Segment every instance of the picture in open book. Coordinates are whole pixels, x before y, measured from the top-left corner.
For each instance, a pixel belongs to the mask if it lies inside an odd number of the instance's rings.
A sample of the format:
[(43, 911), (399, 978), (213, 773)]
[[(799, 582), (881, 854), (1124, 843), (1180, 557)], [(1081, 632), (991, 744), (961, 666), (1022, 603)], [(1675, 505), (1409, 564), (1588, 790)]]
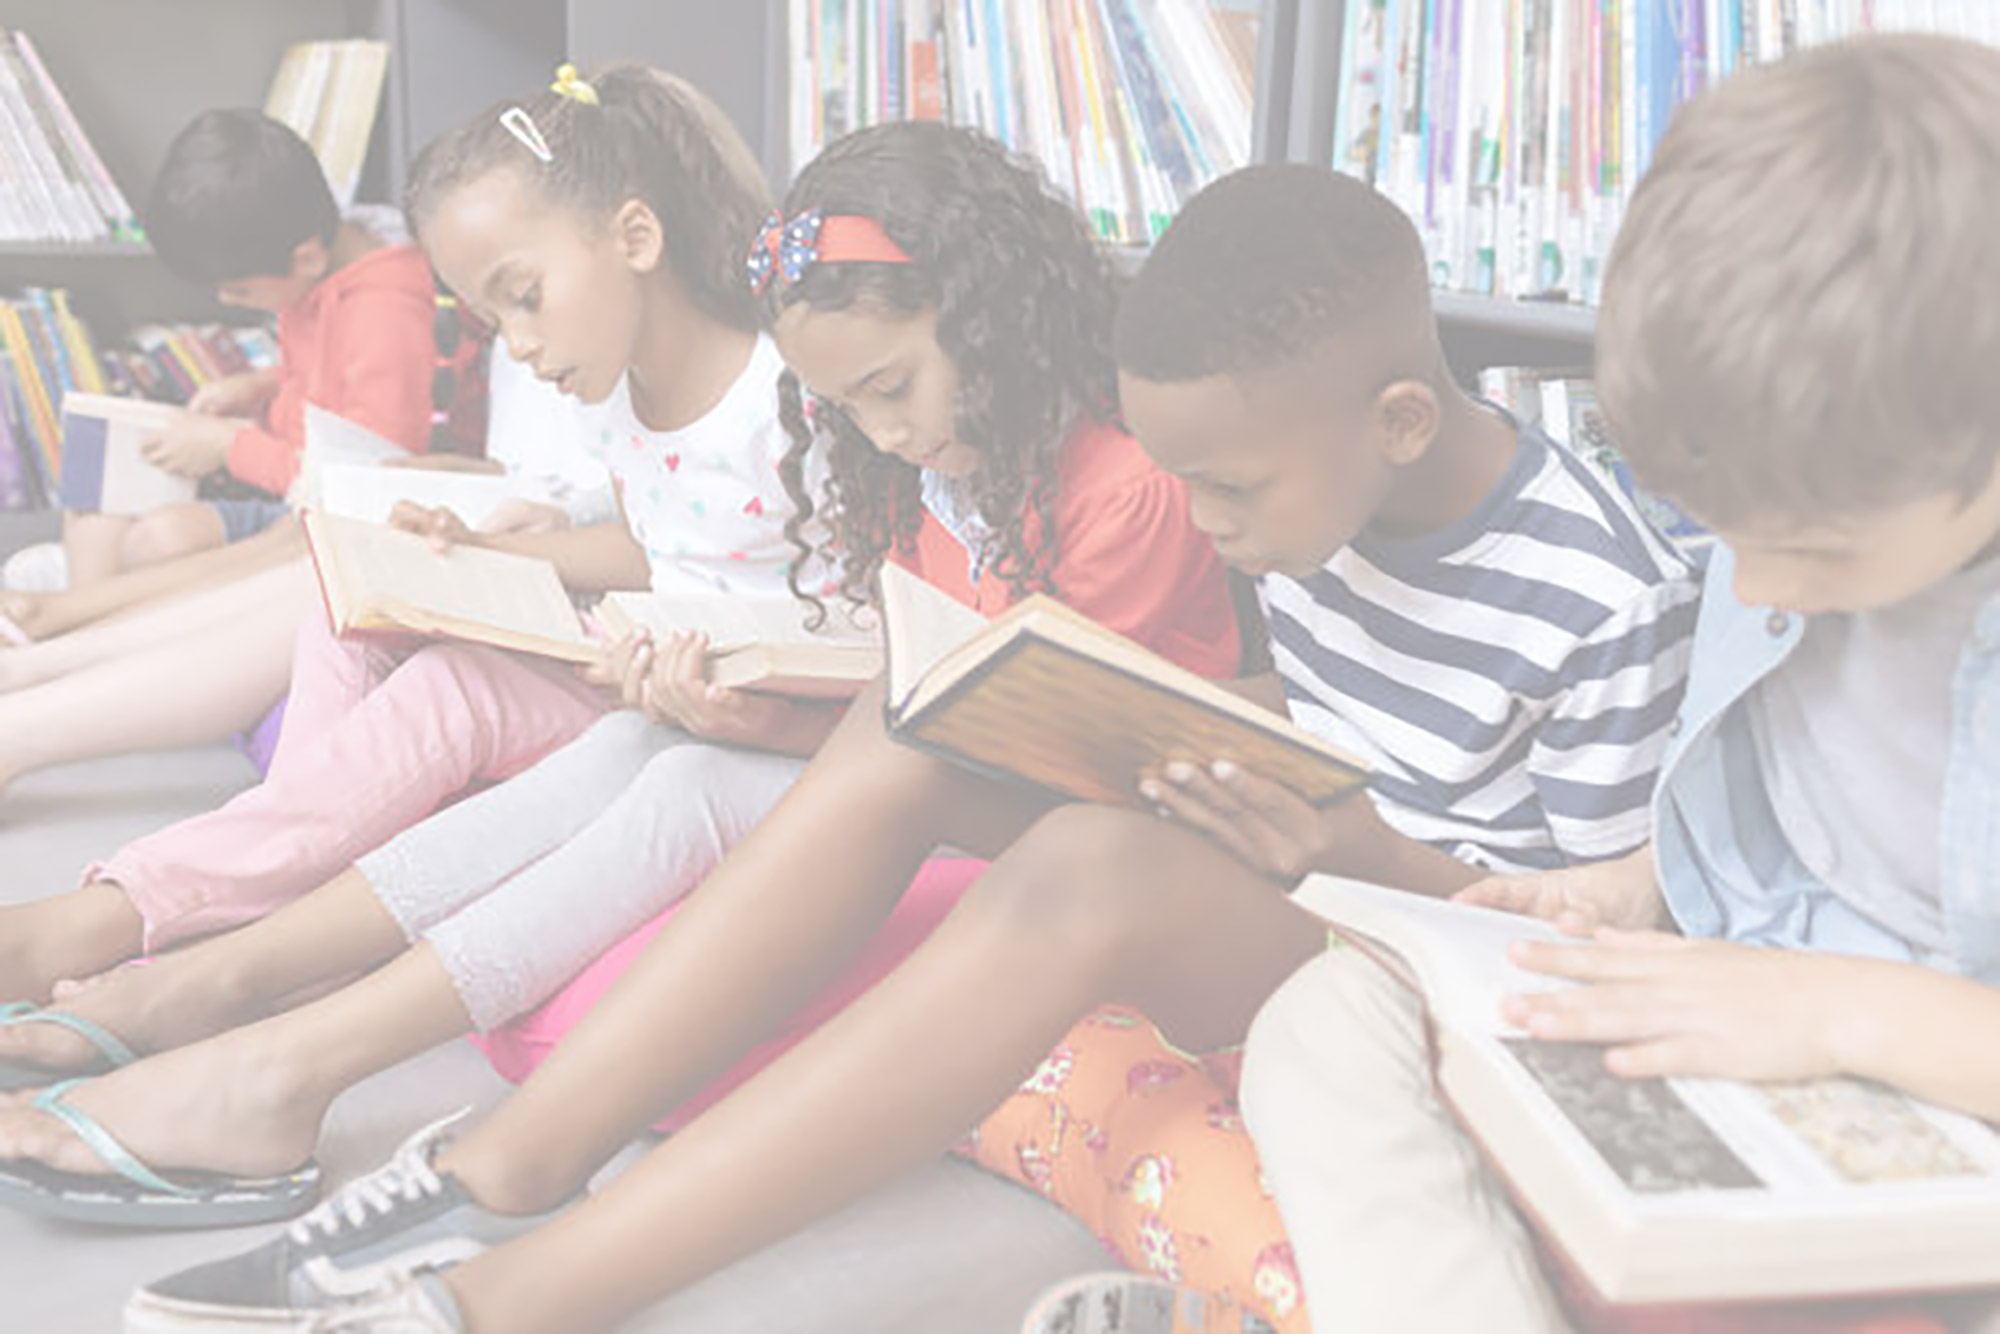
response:
[(1714, 1079), (1625, 1079), (1606, 1070), (1602, 1047), (1537, 1040), (1501, 1019), (1502, 996), (1569, 985), (1515, 968), (1505, 951), (1513, 939), (1564, 939), (1543, 922), (1316, 875), (1293, 898), (1371, 952), (1392, 951), (1387, 961), (1419, 988), (1440, 1032), (1438, 1076), (1442, 1093), (1523, 1205), (1598, 1294), (1613, 1302), (1648, 1303), (1846, 1295), (2000, 1284), (2000, 1134), (1980, 1121), (1852, 1077), (1754, 1085)]
[(424, 538), (389, 527), (307, 510), (303, 521), (335, 633), (404, 632), (442, 636), (576, 662), (596, 661), (602, 651), (591, 642), (552, 565), (543, 560), (475, 547), (456, 547), (440, 553)]
[(850, 698), (882, 673), (883, 661), (881, 631), (872, 611), (851, 609), (839, 599), (827, 603), (822, 616), (808, 603), (787, 595), (689, 594), (613, 592), (600, 603), (596, 614), (607, 636), (616, 640), (639, 628), (660, 639), (674, 633), (701, 633), (709, 638), (707, 677), (715, 685), (788, 695), (827, 698)]
[(1361, 760), (1042, 595), (1028, 598), (990, 622), (901, 568), (888, 565), (881, 576), (890, 729), (898, 738), (973, 768), (1042, 786), (1078, 799), (1125, 805), (1142, 805), (1137, 789), (1141, 777), (1173, 761), (1229, 761), (1284, 785), (1316, 804), (1331, 803), (1365, 786), (1369, 774)]

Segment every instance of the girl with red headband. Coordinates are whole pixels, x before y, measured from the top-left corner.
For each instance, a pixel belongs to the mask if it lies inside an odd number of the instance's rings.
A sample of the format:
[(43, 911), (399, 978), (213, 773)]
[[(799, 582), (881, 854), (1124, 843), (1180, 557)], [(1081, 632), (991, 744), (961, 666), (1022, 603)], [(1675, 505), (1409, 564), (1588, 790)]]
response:
[[(452, 1140), (428, 1132), (358, 1189), (388, 1210), (328, 1208), (324, 1228), (281, 1241), (250, 1266), (195, 1269), (139, 1294), (134, 1307), (255, 1314), (355, 1283), (425, 1329), (593, 1329), (772, 1240), (920, 1154), (945, 1149), (978, 1119), (981, 1091), (941, 1080), (942, 1105), (975, 1104), (962, 1119), (931, 1106), (881, 1107), (860, 1087), (812, 1083), (817, 1033), (699, 1116), (687, 1113), (771, 1058), (770, 1034), (785, 1046), (891, 969), (925, 971), (924, 934), (947, 914), (988, 915), (1007, 898), (966, 889), (977, 863), (918, 869), (941, 844), (996, 854), (1048, 808), (1048, 801), (985, 781), (896, 744), (884, 733), (879, 685), (861, 697), (782, 801), (655, 933), (583, 980), (597, 1003), (494, 1116)], [(1041, 589), (1191, 668), (1222, 677), (1238, 667), (1239, 633), (1220, 562), (1190, 521), (1185, 487), (1153, 466), (1115, 420), (1112, 275), (1081, 221), (990, 140), (943, 126), (905, 123), (852, 135), (807, 168), (749, 251), (748, 280), (790, 368), (780, 390), (793, 443), (784, 467), (801, 561), (838, 546), (841, 597), (863, 600), (884, 560), (897, 562), (964, 602), (989, 611)], [(412, 1271), (442, 1199), (454, 1200), (465, 1250), (535, 1231), (445, 1276), (389, 1284), (386, 1272)], [(643, 1166), (542, 1231), (543, 1212), (561, 1207), (631, 1136), (671, 1111), (683, 1125)], [(1023, 1060), (988, 1054), (996, 1100), (1078, 1016), (1024, 1013)], [(745, 1105), (796, 1123), (811, 1171), (761, 1161), (773, 1120), (743, 1119)], [(828, 1111), (856, 1097), (854, 1157), (809, 1151)], [(359, 1245), (373, 1270), (314, 1287)], [(830, 481), (810, 492), (808, 460), (823, 447)], [(853, 1040), (865, 998), (834, 1022)], [(277, 1285), (252, 1293), (236, 1277), (253, 1269)], [(1001, 998), (966, 994), (954, 1001), (989, 1007)]]

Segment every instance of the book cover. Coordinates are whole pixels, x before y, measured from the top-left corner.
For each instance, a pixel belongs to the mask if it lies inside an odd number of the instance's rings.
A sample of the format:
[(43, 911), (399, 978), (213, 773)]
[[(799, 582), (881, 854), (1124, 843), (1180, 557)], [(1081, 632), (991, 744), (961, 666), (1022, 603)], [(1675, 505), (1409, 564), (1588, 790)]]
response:
[(881, 602), (886, 654), (886, 718), (892, 736), (968, 768), (1088, 801), (1145, 808), (1137, 789), (1140, 778), (1174, 761), (1232, 761), (1284, 785), (1321, 806), (1356, 794), (1369, 780), (1365, 764), (1335, 746), (1099, 625), (1046, 596), (1029, 597), (991, 622), (892, 564), (881, 572)]
[(121, 399), (86, 393), (69, 393), (62, 403), (63, 439), (58, 489), (61, 507), (70, 512), (139, 515), (163, 506), (194, 501), (197, 493), (196, 480), (172, 474), (148, 462), (142, 449), (181, 416), (182, 409), (133, 399)]

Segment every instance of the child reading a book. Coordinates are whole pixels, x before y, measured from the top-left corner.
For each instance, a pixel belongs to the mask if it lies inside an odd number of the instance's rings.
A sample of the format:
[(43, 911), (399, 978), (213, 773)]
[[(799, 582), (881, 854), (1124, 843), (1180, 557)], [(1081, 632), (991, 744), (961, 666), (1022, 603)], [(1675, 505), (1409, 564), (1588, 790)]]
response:
[[(282, 1307), (349, 1247), (365, 1245), (377, 1266), (355, 1286), (422, 1329), (598, 1328), (772, 1240), (957, 1139), (1028, 1077), (1045, 1126), (1105, 1159), (1010, 1167), (1086, 1215), (1132, 1161), (1111, 1156), (1109, 1116), (1188, 1073), (1165, 1058), (1120, 1070), (1107, 1107), (1078, 1104), (1067, 1077), (1092, 1055), (1094, 1008), (1125, 1001), (1197, 1051), (1235, 1042), (1270, 989), (1323, 943), (1323, 932), (1282, 898), (1283, 883), (1310, 866), (1348, 867), (1440, 894), (1470, 882), (1482, 866), (1542, 865), (1629, 852), (1680, 679), (1694, 590), (1684, 565), (1578, 463), (1451, 388), (1430, 316), (1424, 259), (1413, 228), (1365, 186), (1308, 168), (1264, 168), (1229, 179), (1199, 196), (1161, 242), (1119, 316), (1124, 408), (1162, 461), (1186, 475), (1191, 516), (1263, 582), (1297, 716), (1366, 751), (1384, 776), (1380, 798), (1304, 814), (1312, 846), (1279, 846), (1251, 810), (1298, 822), (1296, 807), (1234, 772), (1221, 779), (1254, 846), (1190, 826), (1226, 795), (1158, 793), (1180, 817), (1048, 801), (949, 765), (887, 737), (878, 699), (865, 695), (771, 816), (750, 833), (522, 1089), (485, 1122), (442, 1146), (431, 1132), (366, 1184), (372, 1198), (454, 1202), (454, 1234), (467, 1250), (525, 1234), (444, 1274), (397, 1286), (386, 1273), (413, 1268), (428, 1204), (302, 1232), (248, 1266), (193, 1271), (136, 1299), (149, 1312)], [(867, 135), (832, 148), (792, 192), (792, 222), (766, 248), (780, 342), (823, 414), (865, 425), (940, 472), (983, 441), (929, 414), (956, 340), (995, 336), (988, 324), (928, 310), (925, 264), (995, 265), (1009, 298), (1064, 290), (1061, 269), (1030, 262), (1001, 226), (1021, 205), (978, 190), (920, 233), (899, 221), (922, 191), (888, 170), (845, 178)], [(1002, 855), (936, 931), (874, 988), (595, 1196), (537, 1228), (614, 1151), (837, 973), (937, 843)], [(870, 235), (852, 219), (873, 219), (916, 265), (815, 266), (813, 247)], [(893, 544), (895, 509), (869, 509), (873, 537), (853, 531), (858, 493), (842, 488), (837, 513), (850, 554)], [(1112, 533), (1088, 532), (1125, 554), (1126, 598), (1160, 587), (1154, 562)], [(1168, 1202), (1207, 1166), (1179, 1160), (1137, 1180)], [(1254, 1168), (1246, 1163), (1217, 1193), (1259, 1206)], [(1159, 1209), (1131, 1221), (1134, 1251), (1162, 1233)], [(1032, 365), (1068, 369), (1076, 360), (1017, 340)], [(1247, 1301), (1257, 1276), (1247, 1258), (1233, 1277)], [(1295, 1302), (1272, 1315), (1301, 1329)], [(1087, 583), (1054, 573), (1070, 597)], [(1193, 773), (1159, 780), (1193, 790)]]
[[(490, 311), (516, 357), (578, 397), (606, 404), (589, 446), (603, 456), (623, 495), (621, 516), (598, 525), (495, 537), (456, 532), (460, 540), (550, 560), (570, 588), (699, 588), (782, 593), (793, 553), (782, 528), (789, 511), (776, 471), (787, 445), (775, 411), (776, 355), (757, 334), (754, 304), (740, 284), (740, 240), (768, 202), (754, 158), (704, 97), (688, 86), (634, 68), (538, 101), (543, 118), (488, 117), (432, 154), (411, 203), (420, 236), (477, 309)], [(582, 732), (612, 701), (564, 667), (469, 645), (337, 642), (317, 615), (302, 630), (285, 732), (268, 781), (216, 811), (136, 842), (87, 875), (82, 889), (13, 910), (0, 942), (0, 994), (42, 1000), (58, 978), (89, 976), (136, 953), (254, 920), (327, 880), (476, 780), (510, 777)], [(52, 1023), (0, 1038), (0, 1048), (21, 1055), (59, 1037)], [(453, 516), (426, 512), (413, 520), (430, 531)]]
[[(1220, 561), (1187, 518), (1185, 489), (1146, 463), (1135, 442), (1106, 423), (1114, 391), (1108, 346), (1113, 278), (1080, 221), (1045, 193), (1036, 176), (979, 136), (934, 126), (896, 126), (866, 133), (831, 150), (801, 178), (790, 202), (794, 219), (823, 209), (820, 235), (803, 241), (780, 219), (767, 226), (758, 252), (766, 278), (754, 290), (767, 291), (785, 345), (825, 391), (808, 424), (797, 386), (786, 393), (797, 438), (785, 472), (804, 495), (804, 470), (823, 431), (835, 432), (831, 512), (851, 589), (867, 588), (868, 571), (893, 558), (963, 601), (999, 607), (1029, 588), (1050, 588), (1194, 669), (1225, 675), (1236, 665), (1240, 639)], [(295, 1163), (319, 1116), (302, 1097), (295, 1112), (272, 1109), (245, 1127), (263, 1143), (260, 1171), (280, 1156)], [(125, 1071), (131, 1089), (218, 1089), (215, 1075), (186, 1084), (176, 1071), (214, 1070), (216, 1043)], [(406, 1011), (360, 1026), (353, 1017), (367, 984), (350, 989), (340, 1045), (352, 1048), (413, 1025)], [(114, 1129), (143, 1138), (212, 1119), (154, 1116), (157, 1107), (118, 1111)], [(291, 1038), (281, 1048), (322, 1068), (313, 1079), (322, 1088), (357, 1075)], [(428, 944), (374, 975), (404, 989), (415, 968), (439, 969)], [(841, 933), (858, 949), (878, 919), (843, 906)], [(165, 1147), (166, 1163), (214, 1161), (215, 1143)], [(819, 792), (846, 791), (871, 772), (848, 761)], [(878, 713), (865, 702), (848, 717), (868, 719), (892, 762), (906, 754), (880, 740)], [(782, 972), (758, 971), (755, 989), (796, 990)], [(987, 244), (959, 245), (972, 218), (986, 218)], [(232, 1040), (241, 1049), (283, 1033), (261, 1025)], [(743, 1030), (727, 1009), (713, 1008), (700, 1024)], [(781, 918), (761, 911), (738, 926), (783, 929)], [(853, 422), (857, 414), (896, 454), (879, 451)], [(932, 842), (926, 837), (900, 874), (905, 885)], [(800, 552), (826, 548), (826, 539), (802, 527)], [(1030, 300), (1013, 299), (1023, 271), (1036, 279)], [(224, 1088), (250, 1085), (232, 1059)], [(76, 1163), (74, 1152), (46, 1141), (44, 1148)], [(452, 1001), (458, 1029), (467, 1021), (462, 1001)]]
[[(1604, 866), (1492, 881), (1465, 892), (1469, 901), (1559, 921), (1590, 943), (1517, 945), (1516, 963), (1582, 986), (1509, 1001), (1506, 1017), (1537, 1038), (1602, 1044), (1612, 1074), (1785, 1081), (1851, 1074), (1989, 1119), (1999, 1117), (2000, 860), (1993, 839), (1993, 631), (2000, 608), (1999, 326), (1965, 294), (2000, 287), (2000, 52), (1946, 39), (1906, 36), (1843, 43), (1738, 76), (1680, 111), (1632, 200), (1608, 271), (1599, 326), (1599, 387), (1615, 435), (1644, 484), (1696, 514), (1724, 540), (1710, 567), (1686, 699), (1657, 790), (1652, 849)], [(1433, 1091), (1417, 999), (1354, 949), (1334, 948), (1286, 983), (1256, 1021), (1246, 1071), (1246, 1112), (1290, 1229), (1317, 1320), (1328, 1329), (1543, 1331), (1568, 1327), (1504, 1193)]]
[(153, 249), (174, 272), (214, 290), (222, 303), (276, 316), (281, 360), (276, 369), (232, 375), (201, 388), (183, 416), (144, 449), (152, 465), (197, 480), (224, 473), (252, 489), (247, 496), (166, 507), (138, 517), (75, 513), (66, 518), (64, 539), (71, 587), (81, 587), (126, 569), (246, 537), (283, 514), (281, 499), (299, 470), (307, 402), (355, 422), (416, 453), (426, 448), (430, 431), (435, 309), (429, 265), (414, 246), (387, 244), (355, 222), (342, 220), (312, 148), (287, 127), (255, 110), (229, 109), (202, 113), (169, 146), (145, 215)]

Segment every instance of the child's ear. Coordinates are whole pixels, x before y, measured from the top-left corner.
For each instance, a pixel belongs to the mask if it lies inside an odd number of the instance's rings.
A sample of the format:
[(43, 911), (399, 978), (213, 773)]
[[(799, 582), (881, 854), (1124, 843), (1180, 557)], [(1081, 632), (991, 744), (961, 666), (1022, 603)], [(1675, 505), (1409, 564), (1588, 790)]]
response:
[(660, 264), (664, 251), (664, 233), (659, 219), (652, 209), (640, 199), (629, 199), (614, 214), (612, 225), (615, 238), (625, 262), (637, 272), (650, 273)]
[(1394, 466), (1406, 466), (1415, 462), (1426, 453), (1439, 428), (1440, 406), (1435, 392), (1430, 386), (1419, 381), (1405, 380), (1390, 384), (1377, 399), (1377, 408), (1384, 431), (1384, 459)]
[(310, 283), (316, 283), (327, 275), (331, 267), (331, 255), (328, 245), (315, 236), (296, 246), (292, 252), (290, 276)]

